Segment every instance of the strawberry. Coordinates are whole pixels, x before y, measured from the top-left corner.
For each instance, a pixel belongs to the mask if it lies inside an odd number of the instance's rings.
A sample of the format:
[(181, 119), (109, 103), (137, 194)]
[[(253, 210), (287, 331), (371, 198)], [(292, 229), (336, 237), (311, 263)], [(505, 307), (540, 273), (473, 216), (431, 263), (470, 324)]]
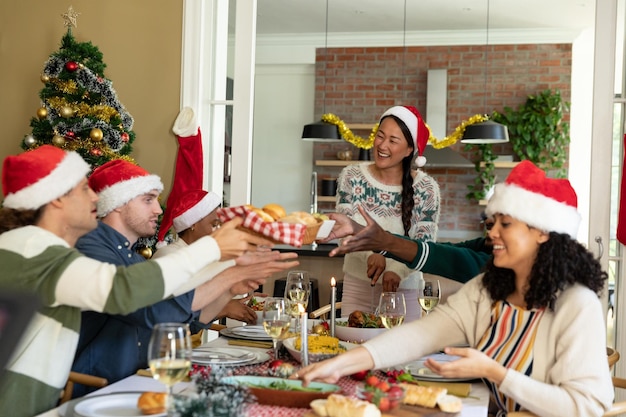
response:
[(271, 361), (268, 367), (270, 369), (275, 369), (279, 367), (279, 366), (283, 364), (283, 361), (278, 359)]
[(391, 408), (389, 399), (386, 397), (382, 397), (379, 402), (378, 405), (379, 410), (382, 412), (389, 411)]
[(362, 371), (360, 371), (351, 375), (352, 378), (358, 381), (362, 381), (365, 380), (368, 375), (369, 372), (366, 370)]
[(366, 378), (365, 383), (368, 385), (375, 387), (380, 383), (380, 379), (374, 375), (371, 375)]
[(384, 381), (380, 381), (376, 387), (381, 391), (384, 392), (386, 392), (390, 390), (390, 386), (388, 382)]

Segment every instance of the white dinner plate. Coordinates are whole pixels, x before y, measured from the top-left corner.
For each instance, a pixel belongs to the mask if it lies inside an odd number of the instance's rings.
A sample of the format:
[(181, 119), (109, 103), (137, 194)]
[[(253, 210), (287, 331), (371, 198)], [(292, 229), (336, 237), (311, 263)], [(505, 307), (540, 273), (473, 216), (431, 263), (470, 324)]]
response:
[(427, 358), (433, 358), (439, 362), (448, 362), (456, 360), (460, 358), (459, 356), (449, 355), (442, 353), (436, 353), (420, 358), (419, 360), (406, 364), (405, 368), (416, 380), (448, 382), (459, 382), (472, 380), (475, 378), (445, 378), (440, 375), (435, 373), (425, 366), (425, 362)]
[(256, 360), (257, 356), (255, 353), (245, 349), (237, 348), (215, 347), (201, 347), (193, 350), (192, 355), (192, 362), (203, 365), (211, 365), (215, 364), (226, 365), (242, 365)]
[[(118, 417), (122, 416), (127, 417), (144, 417), (137, 405), (137, 401), (142, 392), (122, 392), (96, 396), (88, 396), (78, 400), (72, 407), (68, 408), (68, 413), (73, 410), (73, 414), (66, 414), (67, 417)], [(165, 417), (168, 413), (153, 414), (152, 417)]]
[(220, 330), (220, 335), (231, 338), (235, 338), (247, 340), (268, 341), (272, 341), (271, 337), (267, 335), (262, 326), (238, 326), (240, 327), (226, 328)]

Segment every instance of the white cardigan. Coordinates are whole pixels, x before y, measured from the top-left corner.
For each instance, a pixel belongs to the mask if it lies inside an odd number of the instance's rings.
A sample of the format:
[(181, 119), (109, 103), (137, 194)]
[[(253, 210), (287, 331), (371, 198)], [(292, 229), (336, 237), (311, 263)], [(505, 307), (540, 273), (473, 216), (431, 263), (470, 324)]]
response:
[[(589, 289), (577, 284), (566, 289), (559, 294), (554, 311), (546, 310), (539, 325), (533, 350), (534, 361), (531, 378), (513, 370), (508, 371), (499, 389), (526, 409), (542, 417), (579, 416), (583, 417), (600, 416), (612, 405), (614, 392), (606, 354), (606, 334), (601, 303), (596, 294)], [(450, 296), (445, 304), (438, 306), (429, 316), (396, 328), (364, 344), (374, 360), (376, 369), (409, 362), (448, 346), (466, 343), (474, 348), (490, 324), (492, 299), (483, 287), (481, 274), (467, 283), (456, 293)], [(398, 343), (398, 341), (410, 341), (410, 343)]]

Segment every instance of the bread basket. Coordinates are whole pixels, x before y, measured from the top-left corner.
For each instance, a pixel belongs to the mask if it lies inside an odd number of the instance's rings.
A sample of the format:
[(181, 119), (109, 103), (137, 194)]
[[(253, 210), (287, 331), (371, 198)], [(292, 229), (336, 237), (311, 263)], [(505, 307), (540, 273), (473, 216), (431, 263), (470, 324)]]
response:
[(303, 244), (312, 244), (316, 239), (318, 232), (320, 228), (323, 223), (323, 220), (316, 218), (317, 223), (315, 225), (307, 226), (305, 230), (303, 241)]

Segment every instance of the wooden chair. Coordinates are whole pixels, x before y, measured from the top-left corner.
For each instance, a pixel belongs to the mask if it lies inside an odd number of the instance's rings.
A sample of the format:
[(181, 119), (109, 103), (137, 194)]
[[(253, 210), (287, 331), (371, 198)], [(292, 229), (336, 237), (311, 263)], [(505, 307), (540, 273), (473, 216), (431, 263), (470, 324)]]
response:
[[(326, 319), (326, 314), (330, 312), (331, 307), (330, 303), (326, 305), (321, 307), (309, 313), (309, 317), (313, 319), (317, 319), (321, 316), (325, 316), (322, 318)], [(341, 308), (341, 302), (336, 302), (335, 306), (336, 310)]]
[(72, 398), (72, 394), (74, 386), (74, 384), (79, 384), (94, 387), (100, 388), (104, 387), (108, 384), (108, 380), (104, 378), (71, 371), (66, 384), (63, 390), (59, 401), (59, 405), (64, 403), (68, 401)]
[[(614, 402), (612, 408), (603, 415), (603, 417), (612, 417), (626, 414), (626, 401)], [(620, 358), (620, 354), (614, 349), (610, 347), (607, 347), (607, 357), (610, 370)], [(614, 388), (626, 389), (626, 379), (618, 377), (612, 377)], [(507, 414), (508, 417), (537, 417), (536, 414), (526, 411), (521, 411), (519, 412), (512, 412)]]

